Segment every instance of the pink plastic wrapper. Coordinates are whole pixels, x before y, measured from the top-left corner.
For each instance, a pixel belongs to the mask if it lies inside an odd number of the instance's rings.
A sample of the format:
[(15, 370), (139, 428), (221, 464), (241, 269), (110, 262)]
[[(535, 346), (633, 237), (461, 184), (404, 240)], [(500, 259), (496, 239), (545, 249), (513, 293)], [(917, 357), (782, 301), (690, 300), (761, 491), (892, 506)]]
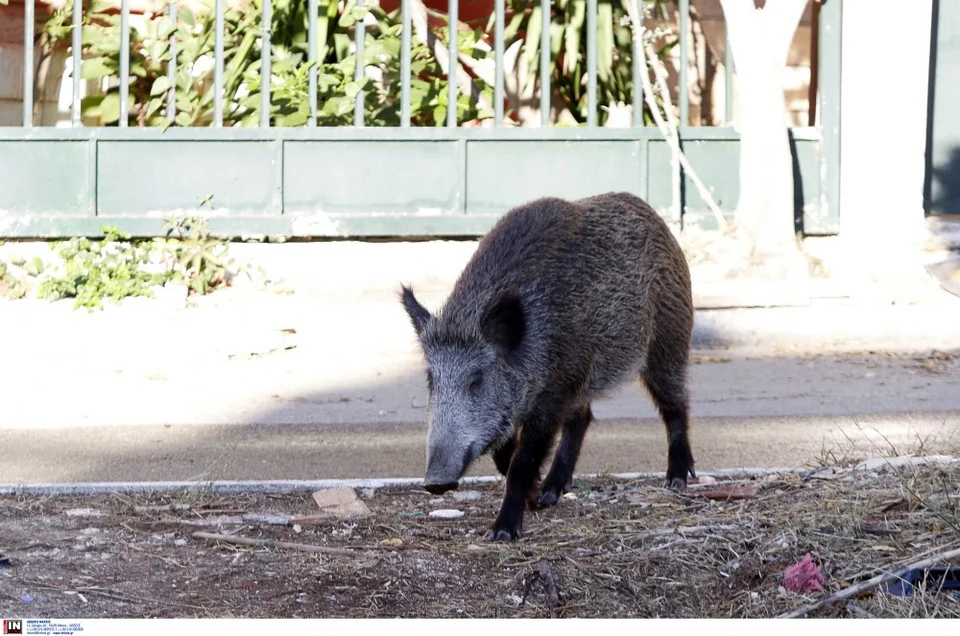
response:
[(782, 585), (788, 591), (800, 594), (811, 592), (819, 592), (823, 590), (824, 579), (820, 567), (813, 563), (811, 559), (811, 555), (807, 553), (802, 561), (785, 569)]

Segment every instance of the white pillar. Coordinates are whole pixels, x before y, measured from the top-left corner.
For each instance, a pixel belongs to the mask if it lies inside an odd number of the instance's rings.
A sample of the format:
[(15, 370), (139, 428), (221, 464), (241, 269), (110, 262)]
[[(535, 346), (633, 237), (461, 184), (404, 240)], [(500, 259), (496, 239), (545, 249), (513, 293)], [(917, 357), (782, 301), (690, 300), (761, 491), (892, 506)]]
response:
[(842, 5), (841, 117), (840, 237), (849, 271), (860, 279), (879, 281), (924, 276), (919, 259), (925, 232), (923, 202), (924, 162), (932, 8), (932, 0), (917, 0), (907, 3), (896, 0), (846, 0)]

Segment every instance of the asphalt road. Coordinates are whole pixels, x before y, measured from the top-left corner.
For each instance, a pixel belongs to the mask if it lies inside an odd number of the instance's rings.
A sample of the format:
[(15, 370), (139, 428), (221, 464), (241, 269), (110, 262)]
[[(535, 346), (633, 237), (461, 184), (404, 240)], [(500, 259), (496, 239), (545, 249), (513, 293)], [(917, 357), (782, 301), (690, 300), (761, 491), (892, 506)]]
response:
[[(55, 393), (40, 391), (28, 371), (7, 384), (0, 433), (0, 483), (151, 481), (209, 479), (244, 480), (419, 477), (424, 469), (424, 381), (414, 358), (386, 360), (352, 374), (350, 365), (317, 364), (316, 352), (308, 347), (245, 361), (159, 365), (153, 356), (150, 365), (115, 368), (101, 363), (80, 371), (76, 363), (44, 366), (42, 386), (57, 386)], [(691, 366), (692, 442), (698, 468), (786, 467), (894, 451), (956, 452), (960, 445), (960, 361), (957, 357), (864, 355), (758, 359), (722, 358), (711, 352)], [(594, 407), (598, 421), (587, 435), (579, 472), (665, 471), (666, 437), (650, 401), (636, 386), (629, 385)], [(493, 474), (492, 462), (484, 457), (470, 474)]]
[[(91, 427), (80, 429), (0, 432), (0, 446), (7, 450), (0, 471), (0, 483), (106, 482), (116, 481), (249, 480), (421, 477), (424, 465), (424, 426), (412, 423), (369, 423), (365, 424), (155, 426), (121, 428)], [(960, 411), (933, 413), (901, 413), (878, 416), (840, 417), (813, 416), (697, 419), (691, 433), (698, 469), (750, 467), (769, 468), (804, 466), (902, 449), (914, 451), (922, 439), (928, 453), (957, 452), (957, 438), (951, 434), (960, 428)], [(586, 440), (577, 472), (658, 472), (666, 469), (666, 439), (659, 421), (612, 419), (595, 423)], [(495, 475), (491, 460), (483, 457), (468, 474)]]

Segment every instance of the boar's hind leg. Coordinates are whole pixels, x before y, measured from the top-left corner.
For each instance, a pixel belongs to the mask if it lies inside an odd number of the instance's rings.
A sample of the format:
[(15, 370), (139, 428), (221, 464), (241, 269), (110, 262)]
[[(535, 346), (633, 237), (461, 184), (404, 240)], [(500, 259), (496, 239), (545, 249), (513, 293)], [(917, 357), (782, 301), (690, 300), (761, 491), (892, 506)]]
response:
[(651, 351), (647, 368), (641, 373), (641, 378), (659, 411), (666, 426), (669, 446), (666, 486), (677, 490), (687, 485), (687, 475), (696, 478), (693, 459), (688, 438), (689, 415), (685, 368), (686, 355), (681, 358), (656, 355)]
[(561, 440), (554, 457), (553, 463), (540, 492), (539, 501), (541, 505), (548, 506), (556, 504), (558, 500), (572, 485), (573, 475), (585, 434), (593, 418), (592, 410), (588, 404), (571, 412), (563, 423), (563, 430)]
[(540, 468), (548, 452), (557, 427), (556, 417), (540, 412), (528, 419), (520, 430), (515, 451), (506, 476), (505, 493), (498, 516), (490, 530), (486, 533), (485, 538), (498, 541), (508, 541), (519, 538), (525, 509), (530, 494), (536, 488), (540, 473)]

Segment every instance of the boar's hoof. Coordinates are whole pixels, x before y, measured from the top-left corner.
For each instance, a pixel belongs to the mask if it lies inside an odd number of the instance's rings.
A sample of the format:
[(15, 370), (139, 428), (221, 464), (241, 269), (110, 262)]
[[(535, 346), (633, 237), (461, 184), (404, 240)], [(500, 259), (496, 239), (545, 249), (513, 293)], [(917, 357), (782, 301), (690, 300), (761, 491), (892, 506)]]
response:
[(542, 506), (552, 506), (557, 504), (559, 497), (558, 493), (552, 490), (545, 490), (540, 493), (539, 500), (539, 504)]
[(520, 534), (519, 530), (512, 530), (492, 528), (485, 533), (484, 538), (489, 541), (504, 542), (508, 542), (519, 538)]
[(675, 477), (671, 478), (668, 478), (665, 485), (668, 489), (679, 490), (685, 489), (687, 485), (687, 481), (685, 477)]
[(449, 482), (451, 483), (436, 484), (436, 483), (423, 485), (424, 489), (428, 492), (435, 495), (440, 495), (448, 491), (458, 489), (458, 482)]

